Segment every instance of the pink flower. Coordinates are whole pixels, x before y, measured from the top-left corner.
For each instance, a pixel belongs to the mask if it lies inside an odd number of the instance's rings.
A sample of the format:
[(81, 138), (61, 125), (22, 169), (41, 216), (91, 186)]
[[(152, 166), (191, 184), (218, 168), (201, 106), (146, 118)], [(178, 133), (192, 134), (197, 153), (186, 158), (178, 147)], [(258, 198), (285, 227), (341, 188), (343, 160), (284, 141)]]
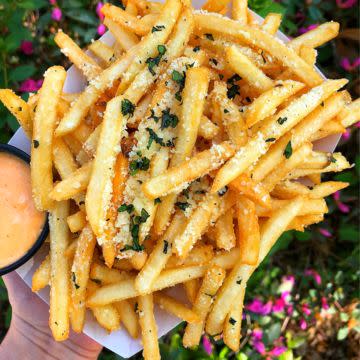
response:
[(319, 285), (320, 285), (322, 280), (321, 277), (318, 272), (317, 272), (313, 269), (309, 269), (305, 270), (305, 276), (310, 276), (314, 278), (315, 282)]
[(344, 139), (346, 141), (350, 139), (351, 135), (351, 133), (349, 129), (347, 129), (342, 135), (342, 139)]
[(280, 298), (276, 300), (273, 306), (272, 311), (276, 313), (276, 312), (280, 312), (284, 311), (286, 303), (285, 305), (285, 303), (284, 299)]
[(302, 304), (302, 312), (306, 315), (308, 316), (311, 315), (311, 311), (308, 304), (307, 303), (303, 303), (305, 304)]
[(308, 32), (309, 31), (310, 31), (318, 27), (318, 24), (312, 24), (306, 27), (303, 27), (299, 28), (298, 32), (300, 35)]
[(269, 301), (265, 304), (259, 299), (255, 298), (251, 303), (246, 306), (247, 309), (252, 312), (258, 314), (262, 315), (266, 315), (270, 313), (271, 311), (272, 306), (272, 302), (270, 301)]
[(360, 57), (358, 57), (351, 63), (349, 58), (342, 58), (340, 62), (340, 66), (345, 70), (349, 72), (353, 71), (354, 70), (358, 67), (360, 66)]
[(55, 5), (56, 4), (56, 0), (49, 0), (49, 1), (51, 5)]
[(254, 340), (261, 340), (263, 335), (263, 333), (261, 329), (259, 328), (255, 328), (254, 330), (253, 328), (252, 334), (251, 334)]
[(329, 306), (326, 298), (324, 297), (322, 297), (321, 300), (322, 305), (322, 309), (327, 310), (329, 309)]
[(286, 311), (288, 316), (292, 316), (293, 312), (293, 310), (294, 310), (292, 305), (289, 305)]
[(283, 346), (277, 346), (272, 349), (272, 350), (268, 352), (269, 355), (274, 356), (279, 356), (287, 350), (287, 348)]
[(253, 344), (254, 347), (257, 352), (262, 355), (265, 355), (266, 351), (264, 343), (261, 341), (255, 341)]
[(104, 5), (102, 2), (99, 2), (96, 7), (96, 13), (101, 21), (104, 19), (104, 15), (102, 14), (101, 10)]
[(37, 81), (33, 79), (28, 79), (24, 81), (23, 81), (20, 86), (19, 91), (24, 92), (34, 92), (38, 91), (41, 87), (43, 82), (43, 80), (37, 80)]
[(56, 21), (60, 21), (62, 18), (62, 12), (60, 8), (56, 7), (52, 10), (51, 18)]
[(350, 207), (342, 202), (340, 200), (340, 192), (338, 191), (333, 194), (333, 197), (337, 205), (339, 210), (343, 213), (349, 213), (350, 211)]
[(306, 322), (303, 318), (299, 320), (299, 325), (302, 330), (306, 330), (307, 328), (307, 324)]
[(360, 128), (360, 121), (358, 122), (354, 125), (356, 128)]
[(208, 355), (211, 355), (213, 351), (211, 342), (210, 341), (208, 337), (207, 336), (203, 336), (202, 343), (203, 347), (205, 351)]
[(100, 35), (102, 35), (106, 32), (106, 28), (104, 24), (100, 24), (97, 29), (97, 33)]
[(31, 55), (33, 52), (33, 45), (31, 41), (24, 40), (21, 42), (20, 49), (25, 55)]
[(324, 228), (319, 228), (319, 230), (318, 230), (320, 234), (321, 234), (325, 237), (330, 238), (332, 235), (330, 231)]
[(339, 8), (343, 8), (344, 9), (353, 7), (357, 2), (357, 0), (336, 0), (336, 3)]

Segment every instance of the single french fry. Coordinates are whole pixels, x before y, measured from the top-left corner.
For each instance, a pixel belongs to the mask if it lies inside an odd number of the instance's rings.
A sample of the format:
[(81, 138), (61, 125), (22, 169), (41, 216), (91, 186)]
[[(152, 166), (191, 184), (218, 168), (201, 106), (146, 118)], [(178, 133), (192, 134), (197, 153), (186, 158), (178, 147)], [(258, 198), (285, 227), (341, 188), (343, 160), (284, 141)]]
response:
[(128, 174), (128, 162), (126, 157), (120, 152), (117, 157), (116, 162), (114, 168), (114, 177), (112, 183), (112, 200), (106, 216), (107, 225), (104, 232), (97, 237), (101, 238), (102, 248), (104, 258), (106, 265), (110, 268), (112, 267), (116, 254), (115, 243), (114, 245), (113, 239), (116, 234), (116, 230), (115, 225), (117, 219), (118, 209), (121, 204), (123, 200), (123, 192), (125, 188), (126, 181)]
[(86, 214), (82, 211), (81, 210), (67, 217), (67, 223), (71, 232), (74, 233), (81, 231), (85, 226), (86, 224)]
[(232, 269), (238, 262), (238, 260), (240, 256), (240, 252), (238, 247), (237, 247), (235, 248), (234, 248), (229, 251), (221, 251), (216, 254), (210, 263), (214, 265), (218, 266), (226, 270)]
[(160, 307), (162, 309), (189, 323), (196, 323), (200, 321), (200, 319), (196, 312), (173, 298), (164, 294), (160, 292), (156, 292), (158, 293), (154, 293), (154, 302), (158, 304)]
[(59, 30), (56, 34), (54, 38), (55, 43), (58, 45), (61, 51), (77, 68), (81, 70), (87, 79), (90, 80), (94, 78), (99, 75), (102, 70), (100, 66), (96, 62), (96, 61), (86, 54), (70, 37), (61, 30)]
[(321, 214), (315, 214), (311, 215), (297, 216), (288, 226), (287, 230), (294, 230), (302, 232), (304, 231), (306, 227), (319, 222), (323, 221), (325, 215)]
[(51, 199), (58, 201), (66, 200), (72, 198), (80, 193), (87, 188), (90, 180), (93, 164), (92, 160), (74, 172), (74, 173), (63, 180), (55, 184), (54, 188), (52, 190), (49, 195)]
[(129, 31), (141, 36), (145, 35), (151, 30), (151, 26), (147, 24), (142, 23), (137, 17), (114, 5), (109, 4), (105, 4), (101, 10), (102, 14), (107, 18), (117, 23)]
[(138, 299), (138, 307), (140, 328), (141, 328), (143, 347), (144, 345), (143, 355), (145, 360), (155, 360), (160, 359), (160, 354), (157, 333), (157, 327), (154, 315), (153, 302), (153, 294), (141, 296)]
[(286, 100), (304, 88), (304, 84), (291, 80), (287, 80), (282, 82), (276, 83), (273, 88), (263, 93), (257, 98), (253, 101), (245, 111), (244, 118), (248, 127), (252, 126), (272, 115), (278, 106)]
[(215, 298), (218, 290), (221, 286), (225, 277), (226, 273), (223, 269), (216, 266), (211, 266), (206, 272), (194, 304), (193, 309), (198, 315), (201, 321), (197, 323), (187, 325), (183, 338), (183, 345), (186, 347), (190, 347), (198, 345), (203, 331), (206, 317)]
[(9, 89), (0, 89), (0, 100), (6, 107), (15, 117), (29, 139), (33, 138), (32, 137), (32, 126), (33, 128), (31, 117), (30, 109), (28, 104), (11, 90)]
[(111, 65), (116, 59), (116, 56), (114, 51), (113, 48), (104, 43), (100, 40), (99, 40), (92, 42), (88, 47), (88, 48), (97, 58), (101, 59), (103, 63), (107, 66)]
[(286, 180), (276, 185), (274, 189), (272, 190), (271, 195), (276, 198), (285, 200), (292, 199), (298, 196), (302, 195), (306, 196), (310, 196), (310, 189), (306, 186), (298, 182)]
[(97, 283), (99, 283), (99, 285), (105, 285), (118, 282), (129, 278), (130, 275), (126, 272), (124, 271), (120, 271), (116, 269), (111, 269), (96, 262), (92, 262), (94, 263), (91, 265), (90, 278), (91, 280)]
[(238, 296), (235, 300), (231, 309), (225, 320), (223, 332), (224, 343), (232, 350), (235, 352), (239, 352), (241, 333), (241, 325), (242, 321), (243, 307), (245, 292), (245, 288), (243, 285), (240, 292)]
[[(91, 296), (88, 298), (88, 306), (94, 306), (103, 305), (135, 297), (140, 295), (140, 293), (135, 287), (135, 278), (130, 278), (132, 279), (125, 280), (118, 283), (108, 285), (101, 288)], [(159, 275), (153, 284), (151, 290), (152, 292), (161, 290), (183, 282), (202, 277), (206, 270), (206, 266), (190, 266), (181, 268), (165, 270)]]
[(120, 315), (121, 321), (128, 332), (132, 338), (136, 339), (138, 337), (139, 333), (139, 323), (137, 315), (133, 305), (128, 301), (127, 300), (123, 300), (123, 301), (115, 303), (114, 304), (115, 307), (118, 311)]
[[(299, 216), (323, 214), (328, 212), (328, 208), (324, 199), (312, 199), (308, 198), (306, 203), (301, 208), (298, 214)], [(272, 211), (267, 210), (257, 207), (256, 211), (259, 217), (271, 217), (273, 211), (276, 211), (289, 204), (289, 200), (272, 199)]]
[(34, 273), (32, 277), (32, 290), (33, 292), (37, 292), (49, 285), (51, 267), (50, 262), (50, 254), (48, 254)]
[(310, 86), (316, 86), (322, 82), (321, 76), (304, 61), (290, 48), (271, 35), (266, 33), (259, 29), (243, 25), (233, 20), (211, 14), (206, 14), (195, 12), (195, 22), (196, 30), (202, 33), (209, 33), (218, 34), (229, 37), (233, 36), (242, 42), (259, 48), (265, 51), (289, 68), (304, 82)]
[(258, 219), (256, 212), (255, 204), (244, 196), (239, 195), (236, 207), (236, 214), (238, 225), (238, 239), (240, 252), (239, 263), (243, 264), (252, 265), (257, 264), (259, 255), (260, 247), (260, 231)]
[(271, 89), (274, 85), (272, 80), (265, 75), (262, 71), (253, 64), (249, 58), (248, 58), (242, 53), (234, 46), (226, 49), (226, 59), (229, 64), (230, 68), (252, 86), (261, 92)]
[(69, 201), (64, 201), (55, 203), (52, 209), (49, 213), (50, 243), (50, 312), (49, 325), (52, 332), (53, 336), (56, 341), (62, 341), (67, 339), (69, 335), (69, 330), (70, 324), (69, 320), (70, 306), (70, 262), (64, 253), (69, 243), (69, 232), (66, 220), (69, 214)]
[(220, 12), (227, 6), (230, 1), (231, 0), (207, 0), (205, 4), (203, 4), (202, 9), (209, 12)]
[(99, 140), (95, 159), (93, 165), (90, 179), (86, 196), (86, 209), (88, 220), (96, 236), (99, 236), (104, 233), (104, 229), (106, 222), (106, 217), (110, 204), (112, 188), (111, 181), (113, 176), (115, 161), (119, 151), (118, 143), (121, 135), (125, 119), (121, 112), (121, 105), (124, 99), (120, 97), (114, 97), (107, 105)]
[(341, 134), (345, 132), (346, 130), (341, 124), (333, 120), (330, 120), (324, 125), (322, 129), (320, 129), (310, 137), (309, 141), (316, 141), (327, 137), (334, 134)]
[(130, 263), (135, 270), (141, 270), (146, 262), (148, 256), (146, 252), (142, 251), (143, 252), (138, 252), (133, 255), (129, 260)]
[(273, 213), (272, 217), (264, 224), (261, 230), (260, 241), (260, 249), (258, 263), (252, 266), (245, 264), (238, 263), (227, 277), (216, 298), (212, 309), (207, 319), (206, 326), (207, 333), (211, 335), (217, 334), (221, 332), (227, 315), (231, 309), (234, 299), (241, 293), (242, 289), (246, 284), (251, 275), (262, 261), (280, 236), (286, 229), (289, 224), (298, 214), (304, 202), (303, 198), (297, 198)]
[(244, 146), (219, 170), (215, 178), (211, 191), (214, 192), (218, 191), (246, 170), (250, 165), (258, 160), (260, 156), (267, 152), (270, 146), (268, 139), (274, 139), (276, 140), (292, 128), (319, 105), (334, 92), (346, 84), (347, 80), (329, 80), (318, 86), (312, 89), (307, 93), (295, 100), (287, 107), (281, 111), (275, 116)]
[(237, 21), (241, 23), (242, 25), (246, 25), (247, 24), (248, 10), (248, 1), (246, 0), (234, 0), (232, 4), (232, 18)]
[(107, 26), (110, 31), (113, 35), (117, 44), (119, 44), (121, 48), (125, 51), (127, 51), (137, 44), (139, 41), (138, 37), (131, 31), (130, 31), (119, 24), (112, 20), (108, 17), (106, 17), (104, 21), (105, 26)]
[(90, 268), (96, 243), (96, 239), (89, 225), (86, 225), (83, 229), (78, 240), (71, 271), (71, 309), (70, 316), (72, 328), (75, 332), (82, 332), (85, 321), (85, 305), (86, 289), (89, 278)]
[(359, 121), (360, 121), (360, 99), (358, 99), (353, 101), (349, 104), (339, 113), (338, 118), (339, 122), (346, 128), (350, 127), (351, 126), (355, 123)]
[(327, 181), (329, 182), (324, 182), (318, 185), (314, 186), (312, 190), (309, 191), (309, 197), (313, 199), (317, 199), (324, 198), (349, 186), (349, 183), (345, 182)]
[(236, 238), (234, 230), (233, 219), (233, 209), (230, 209), (221, 216), (216, 223), (214, 228), (215, 232), (216, 246), (219, 249), (223, 249), (227, 251), (235, 247), (236, 243)]
[(211, 140), (217, 135), (219, 131), (219, 127), (213, 123), (210, 119), (203, 115), (201, 118), (199, 127), (198, 131), (198, 135), (202, 137), (207, 140)]
[(198, 279), (192, 279), (194, 280), (187, 281), (183, 283), (184, 288), (188, 299), (193, 305), (194, 303), (200, 286), (199, 281)]
[(174, 255), (171, 256), (166, 265), (167, 269), (185, 266), (200, 265), (204, 265), (208, 263), (214, 257), (213, 251), (213, 247), (210, 245), (204, 245), (200, 244), (193, 248), (185, 259), (182, 259)]
[[(104, 306), (94, 307), (90, 308), (93, 314), (99, 325), (103, 327), (106, 330), (110, 332), (120, 329), (120, 318), (119, 313), (114, 305), (109, 304)], [(100, 287), (92, 281), (89, 281), (87, 285), (87, 295), (92, 293)]]
[(306, 45), (302, 45), (300, 48), (299, 53), (300, 57), (307, 63), (311, 65), (315, 65), (317, 56), (317, 50), (313, 48)]
[(45, 79), (41, 89), (34, 120), (31, 153), (31, 178), (33, 195), (36, 207), (40, 210), (50, 209), (54, 201), (50, 198), (49, 194), (53, 187), (52, 159), (53, 134), (57, 121), (56, 110), (57, 104), (60, 98), (66, 75), (65, 70), (59, 66), (55, 66), (48, 69), (44, 75)]
[(172, 243), (174, 238), (179, 231), (183, 228), (184, 224), (184, 215), (181, 213), (176, 213), (173, 218), (172, 221), (164, 234), (157, 242), (146, 263), (137, 276), (135, 282), (135, 286), (138, 291), (143, 294), (150, 292), (152, 288), (153, 284), (160, 273), (165, 266), (172, 253)]
[(145, 182), (142, 187), (144, 194), (151, 199), (157, 198), (172, 192), (176, 192), (178, 187), (182, 187), (186, 184), (202, 176), (219, 167), (223, 162), (234, 154), (234, 149), (228, 142), (222, 142), (224, 143), (214, 145), (208, 150), (201, 152), (177, 166), (170, 168), (164, 173)]
[(288, 45), (290, 47), (297, 51), (299, 50), (301, 46), (305, 45), (314, 48), (318, 47), (331, 40), (337, 36), (339, 32), (339, 27), (340, 27), (339, 23), (331, 21), (320, 25), (314, 29), (307, 32), (291, 40)]
[(219, 109), (220, 116), (222, 123), (225, 128), (230, 140), (238, 147), (243, 146), (247, 141), (247, 135), (244, 121), (240, 112), (238, 108), (233, 101), (228, 98), (227, 93), (227, 88), (224, 82), (215, 81), (214, 88), (212, 93), (214, 98), (215, 103), (218, 105)]
[(182, 259), (186, 257), (194, 245), (200, 238), (203, 235), (210, 224), (211, 220), (212, 214), (214, 210), (218, 205), (222, 198), (217, 194), (207, 194), (204, 198), (198, 205), (198, 206), (191, 215), (182, 233), (178, 234), (174, 241), (173, 251), (176, 255)]
[(256, 182), (246, 174), (242, 174), (230, 183), (229, 184), (230, 189), (237, 192), (238, 194), (243, 195), (261, 206), (267, 208), (271, 208), (271, 201), (269, 193), (261, 183)]
[(282, 19), (282, 15), (278, 13), (270, 13), (268, 14), (267, 14), (262, 25), (262, 29), (268, 33), (272, 35), (275, 35), (279, 29)]

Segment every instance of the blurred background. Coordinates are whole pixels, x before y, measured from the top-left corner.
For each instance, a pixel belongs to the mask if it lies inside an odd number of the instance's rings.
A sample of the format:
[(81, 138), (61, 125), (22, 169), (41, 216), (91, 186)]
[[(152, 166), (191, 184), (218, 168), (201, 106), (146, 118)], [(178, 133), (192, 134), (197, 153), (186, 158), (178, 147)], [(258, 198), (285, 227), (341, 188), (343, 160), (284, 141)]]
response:
[[(338, 150), (345, 154), (354, 167), (340, 174), (331, 175), (330, 179), (348, 182), (352, 185), (328, 199), (329, 212), (324, 223), (311, 227), (304, 232), (287, 232), (279, 240), (266, 260), (252, 277), (247, 292), (241, 352), (235, 354), (221, 342), (205, 336), (197, 349), (188, 350), (181, 347), (182, 325), (161, 339), (162, 358), (166, 360), (207, 359), (236, 359), (240, 360), (275, 359), (285, 360), (306, 359), (360, 359), (360, 321), (359, 285), (360, 265), (359, 220), (359, 173), (360, 169), (359, 144), (359, 123), (342, 135)], [(61, 28), (83, 46), (107, 31), (101, 21), (100, 10), (104, 2), (89, 0), (0, 0), (0, 88), (12, 88), (26, 100), (30, 92), (36, 92), (42, 85), (42, 75), (46, 68), (54, 64), (69, 65), (54, 43), (54, 33)], [(359, 75), (360, 65), (359, 42), (359, 0), (281, 0), (249, 0), (249, 6), (263, 17), (271, 11), (283, 14), (282, 31), (292, 38), (332, 19), (341, 23), (340, 37), (318, 50), (318, 66), (328, 78), (345, 77), (349, 79), (348, 89), (354, 98), (359, 97)], [(8, 302), (6, 289), (0, 277), (0, 343), (5, 335), (11, 320), (11, 309)], [(14, 118), (0, 103), (0, 142), (7, 142), (19, 126)], [(100, 356), (101, 360), (123, 359), (105, 349)], [(111, 3), (119, 5), (121, 1), (115, 0)], [(141, 354), (131, 359), (142, 359)]]

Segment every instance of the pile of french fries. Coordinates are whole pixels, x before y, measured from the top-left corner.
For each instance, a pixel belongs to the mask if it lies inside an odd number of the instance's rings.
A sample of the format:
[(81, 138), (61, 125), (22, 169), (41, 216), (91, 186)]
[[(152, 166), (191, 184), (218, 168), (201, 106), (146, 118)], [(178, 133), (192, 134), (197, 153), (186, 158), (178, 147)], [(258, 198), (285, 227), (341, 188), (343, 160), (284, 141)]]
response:
[[(340, 182), (321, 182), (321, 174), (341, 171), (351, 166), (342, 154), (314, 151), (313, 142), (344, 131), (360, 119), (360, 100), (352, 101), (348, 91), (341, 90), (348, 80), (325, 80), (316, 69), (316, 48), (335, 37), (339, 29), (338, 23), (328, 22), (285, 44), (275, 36), (281, 22), (280, 14), (269, 14), (261, 25), (249, 12), (246, 0), (208, 0), (201, 10), (194, 10), (189, 0), (167, 0), (164, 4), (142, 0), (128, 0), (123, 6), (105, 5), (102, 10), (105, 24), (116, 40), (112, 47), (98, 40), (91, 43), (85, 53), (66, 33), (58, 32), (55, 40), (60, 49), (86, 77), (88, 83), (83, 92), (72, 94), (62, 92), (66, 73), (61, 66), (47, 69), (42, 89), (26, 102), (7, 89), (0, 91), (0, 99), (16, 117), (31, 141), (31, 169), (33, 193), (37, 208), (49, 211), (50, 237), (50, 252), (33, 276), (33, 292), (50, 285), (50, 327), (56, 340), (66, 340), (70, 327), (77, 332), (83, 331), (86, 309), (90, 309), (99, 324), (109, 331), (119, 329), (121, 323), (134, 339), (141, 334), (145, 359), (160, 359), (154, 303), (187, 323), (182, 343), (187, 347), (198, 345), (203, 332), (213, 336), (223, 336), (224, 341), (234, 352), (239, 350), (243, 304), (247, 282), (282, 233), (292, 229), (303, 231), (308, 225), (321, 222), (328, 210), (324, 198), (349, 184)], [(166, 294), (166, 289), (180, 284), (187, 294), (188, 304)], [(231, 18), (225, 15), (231, 7)]]

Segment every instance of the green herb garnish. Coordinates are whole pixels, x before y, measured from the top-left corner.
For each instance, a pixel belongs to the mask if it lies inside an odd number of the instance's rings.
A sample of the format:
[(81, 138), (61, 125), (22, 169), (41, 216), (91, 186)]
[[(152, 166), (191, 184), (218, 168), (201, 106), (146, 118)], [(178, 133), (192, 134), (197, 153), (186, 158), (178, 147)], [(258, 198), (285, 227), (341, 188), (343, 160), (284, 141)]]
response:
[(289, 159), (292, 155), (292, 146), (291, 141), (289, 141), (284, 151), (284, 156), (287, 158), (285, 159)]
[(134, 114), (135, 106), (132, 102), (127, 99), (123, 99), (121, 103), (121, 111), (124, 116), (129, 115), (129, 117), (132, 117)]

